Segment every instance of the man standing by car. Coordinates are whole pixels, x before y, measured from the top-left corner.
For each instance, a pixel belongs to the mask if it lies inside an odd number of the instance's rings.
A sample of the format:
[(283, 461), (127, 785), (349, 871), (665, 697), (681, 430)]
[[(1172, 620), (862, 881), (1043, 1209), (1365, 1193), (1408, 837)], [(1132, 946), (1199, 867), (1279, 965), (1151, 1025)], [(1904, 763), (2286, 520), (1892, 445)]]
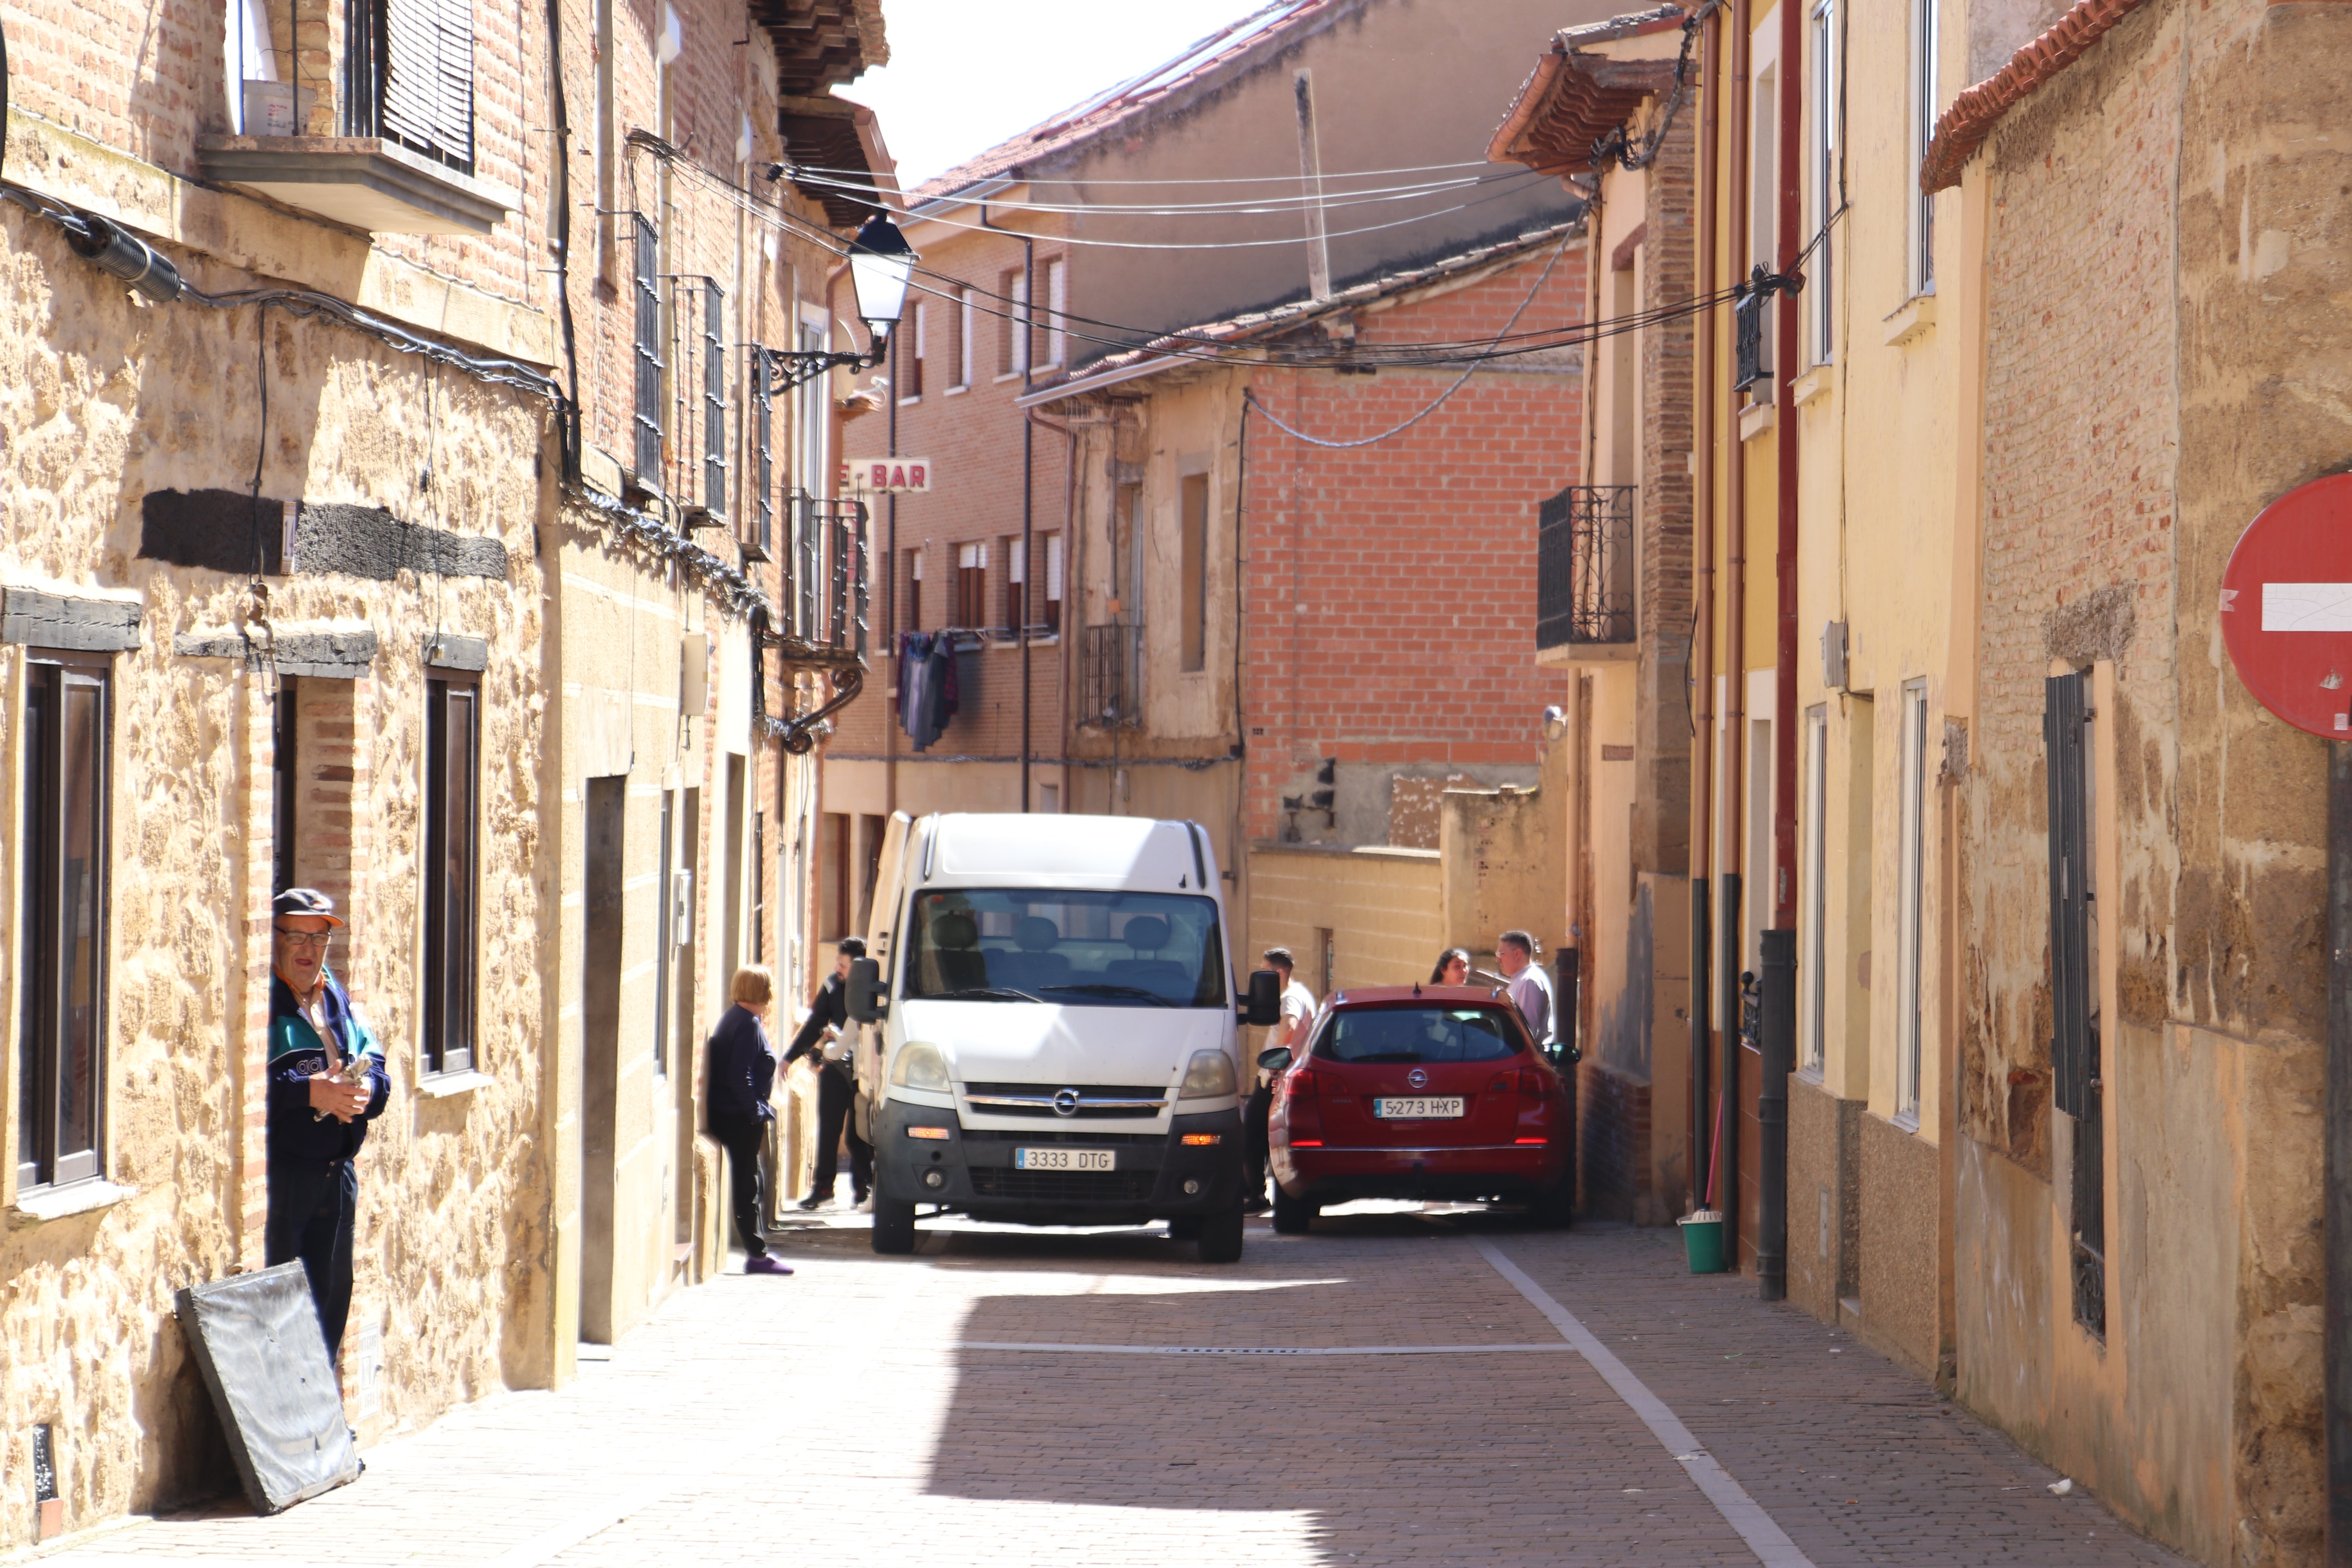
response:
[(1541, 965), (1536, 963), (1537, 946), (1534, 937), (1523, 930), (1506, 931), (1497, 940), (1496, 963), (1506, 980), (1509, 996), (1526, 1022), (1538, 1049), (1548, 1051), (1553, 1042), (1554, 996), (1550, 978)]
[[(1255, 1072), (1255, 1087), (1244, 1109), (1244, 1211), (1254, 1214), (1267, 1208), (1265, 1184), (1269, 1149), (1271, 1077), (1264, 1068)], [(1304, 1025), (1317, 1005), (1316, 998), (1295, 976), (1295, 957), (1287, 947), (1276, 946), (1265, 950), (1262, 962), (1278, 976), (1281, 988), (1280, 1018), (1267, 1029), (1261, 1049), (1287, 1046), (1296, 1053), (1304, 1047)]]
[[(812, 1211), (831, 1201), (837, 1177), (839, 1145), (845, 1133), (849, 1143), (854, 1199), (861, 1209), (869, 1205), (873, 1165), (871, 1146), (858, 1134), (850, 1115), (856, 1097), (855, 1061), (846, 1041), (845, 986), (851, 963), (866, 954), (864, 940), (849, 936), (839, 943), (835, 973), (827, 977), (784, 1058), (786, 1067), (805, 1054), (817, 1053), (819, 1129), (812, 1194), (798, 1205)], [(840, 1051), (820, 1050), (829, 1036), (844, 1044)]]
[(269, 1267), (298, 1259), (303, 1262), (331, 1363), (338, 1363), (352, 1289), (356, 1188), (355, 1160), (372, 1121), (388, 1103), (389, 1083), (382, 1048), (326, 964), (332, 930), (343, 926), (330, 898), (315, 889), (297, 888), (278, 895), (273, 903), (273, 967), (268, 1041), (267, 1194), (265, 1261)]

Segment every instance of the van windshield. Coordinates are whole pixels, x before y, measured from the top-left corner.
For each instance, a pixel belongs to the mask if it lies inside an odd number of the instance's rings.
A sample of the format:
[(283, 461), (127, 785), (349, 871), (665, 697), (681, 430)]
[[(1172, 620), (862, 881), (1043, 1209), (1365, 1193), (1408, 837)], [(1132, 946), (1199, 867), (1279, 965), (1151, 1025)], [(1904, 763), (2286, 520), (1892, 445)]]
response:
[(1334, 1014), (1312, 1048), (1314, 1056), (1344, 1063), (1451, 1063), (1500, 1060), (1521, 1051), (1525, 1037), (1516, 1014), (1495, 1008), (1452, 1006), (1409, 1005), (1341, 1010)]
[(956, 889), (920, 892), (914, 900), (902, 995), (917, 998), (1018, 1002), (1043, 1001), (1078, 1005), (1223, 1007), (1228, 994), (1217, 906), (1210, 898), (1140, 892), (1101, 892), (1036, 889)]

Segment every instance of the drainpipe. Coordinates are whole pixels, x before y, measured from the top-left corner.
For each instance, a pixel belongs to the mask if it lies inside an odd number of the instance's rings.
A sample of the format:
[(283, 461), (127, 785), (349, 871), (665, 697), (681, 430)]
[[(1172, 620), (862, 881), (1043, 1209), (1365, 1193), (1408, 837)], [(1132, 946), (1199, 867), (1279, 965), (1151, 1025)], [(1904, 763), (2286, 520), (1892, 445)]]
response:
[[(1691, 640), (1685, 665), (1692, 698), (1690, 818), (1690, 979), (1689, 1026), (1690, 1130), (1688, 1158), (1692, 1209), (1705, 1208), (1710, 1184), (1709, 1070), (1712, 953), (1709, 870), (1713, 820), (1710, 791), (1714, 761), (1715, 564), (1713, 504), (1717, 458), (1713, 382), (1719, 312), (1712, 310), (1696, 320), (1692, 523), (1694, 599)], [(1696, 294), (1705, 299), (1716, 289), (1716, 201), (1719, 132), (1718, 9), (1702, 20), (1702, 114), (1696, 151), (1697, 259)]]
[[(1760, 1020), (1759, 1292), (1763, 1300), (1782, 1300), (1786, 1294), (1788, 1083), (1794, 1068), (1796, 1016), (1797, 742), (1799, 447), (1793, 386), (1800, 353), (1799, 295), (1783, 289), (1775, 303), (1775, 359), (1778, 616), (1775, 671), (1772, 917), (1764, 942)], [(1780, 15), (1782, 90), (1779, 93), (1777, 272), (1792, 275), (1801, 251), (1802, 10), (1784, 0)]]
[[(1022, 528), (1024, 573), (1022, 613), (1016, 616), (1016, 638), (1021, 671), (1020, 812), (1031, 812), (1031, 720), (1032, 692), (1026, 606), (1032, 564), (1032, 510), (1034, 485), (1034, 425), (1024, 418), (1023, 428)], [(1034, 237), (1004, 229), (991, 221), (986, 202), (981, 203), (980, 227), (1019, 238), (1024, 246), (1024, 300), (1017, 312), (1023, 394), (1029, 392), (1034, 377), (1035, 298)]]
[(2327, 1491), (2323, 1560), (2331, 1568), (2352, 1566), (2352, 1247), (2346, 1244), (2352, 1236), (2352, 742), (2336, 742), (2329, 749), (2327, 905), (2328, 1002), (2324, 1082), (2323, 1235), (2326, 1240), (2323, 1320), (2323, 1443)]
[[(1727, 1261), (1736, 1272), (1740, 1216), (1738, 1184), (1741, 931), (1742, 864), (1744, 852), (1742, 777), (1745, 734), (1746, 539), (1745, 453), (1738, 431), (1738, 395), (1727, 380), (1725, 405), (1727, 464), (1725, 710), (1721, 754), (1721, 827), (1719, 975), (1724, 1013), (1717, 1089), (1720, 1155), (1716, 1175)], [(1744, 252), (1748, 222), (1746, 176), (1750, 156), (1748, 120), (1750, 100), (1748, 0), (1733, 0), (1730, 48), (1729, 153), (1727, 161), (1727, 239), (1735, 257)]]
[[(1075, 485), (1077, 464), (1077, 433), (1074, 424), (1049, 420), (1034, 409), (1024, 411), (1025, 424), (1060, 434), (1065, 439), (1065, 502), (1062, 532), (1065, 551), (1065, 590), (1063, 625), (1058, 634), (1057, 687), (1062, 696), (1061, 710), (1065, 716), (1065, 732), (1058, 742), (1062, 756), (1067, 757), (1066, 725), (1070, 706), (1068, 692), (1070, 663), (1069, 649), (1073, 630), (1070, 623), (1069, 564), (1075, 532)], [(1069, 810), (1067, 765), (1060, 773), (1061, 810)], [(1039, 572), (1038, 564), (1028, 557), (1031, 547), (1024, 542), (1024, 579)], [(1024, 580), (1024, 600), (1031, 584)], [(1024, 760), (1027, 762), (1027, 746), (1024, 739)], [(1024, 539), (1026, 535), (1026, 514), (1024, 507)], [(1027, 792), (1024, 773), (1024, 798)]]

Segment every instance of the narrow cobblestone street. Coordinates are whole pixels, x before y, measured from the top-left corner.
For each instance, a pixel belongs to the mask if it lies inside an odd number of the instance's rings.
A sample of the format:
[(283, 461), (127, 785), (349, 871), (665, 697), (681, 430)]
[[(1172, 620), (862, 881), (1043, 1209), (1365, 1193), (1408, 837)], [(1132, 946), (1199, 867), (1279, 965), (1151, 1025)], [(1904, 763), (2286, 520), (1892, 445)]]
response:
[[(562, 1394), (506, 1395), (453, 1412), (421, 1435), (373, 1448), (362, 1480), (268, 1520), (236, 1504), (113, 1530), (52, 1561), (78, 1564), (179, 1560), (271, 1564), (765, 1563), (1217, 1563), (2101, 1564), (2176, 1563), (2084, 1494), (2053, 1496), (2053, 1474), (1853, 1340), (1790, 1309), (1759, 1305), (1750, 1281), (1685, 1273), (1672, 1233), (1609, 1227), (1542, 1234), (1476, 1210), (1362, 1205), (1286, 1238), (1254, 1222), (1243, 1264), (1217, 1269), (1148, 1231), (1058, 1235), (943, 1225), (907, 1260), (872, 1258), (861, 1227), (841, 1221), (796, 1232), (782, 1247), (795, 1278), (732, 1277), (680, 1295)], [(1678, 1423), (1705, 1452), (1676, 1454), (1657, 1435)]]

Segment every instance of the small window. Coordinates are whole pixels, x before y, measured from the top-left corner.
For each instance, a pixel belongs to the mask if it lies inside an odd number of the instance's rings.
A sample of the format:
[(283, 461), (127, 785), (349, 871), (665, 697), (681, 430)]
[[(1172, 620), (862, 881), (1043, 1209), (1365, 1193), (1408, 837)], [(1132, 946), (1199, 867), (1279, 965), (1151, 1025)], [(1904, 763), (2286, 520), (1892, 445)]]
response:
[(1059, 531), (1044, 535), (1045, 571), (1045, 598), (1042, 619), (1047, 635), (1059, 635), (1062, 626), (1063, 574), (1063, 539)]
[(911, 351), (899, 369), (904, 382), (899, 394), (901, 402), (912, 402), (921, 398), (925, 384), (925, 363), (929, 346), (928, 327), (929, 309), (926, 303), (918, 302), (912, 309)]
[(48, 661), (36, 654), (28, 672), (22, 777), (24, 783), (21, 1003), (18, 1067), (18, 1183), (20, 1189), (91, 1180), (100, 1175), (107, 919), (109, 677), (103, 665)]
[[(1812, 177), (1813, 229), (1817, 236), (1825, 231), (1838, 208), (1839, 113), (1840, 94), (1836, 0), (1817, 0), (1812, 14), (1813, 93), (1811, 105), (1813, 163)], [(1833, 245), (1823, 237), (1809, 267), (1805, 296), (1810, 300), (1815, 329), (1815, 363), (1830, 363), (1835, 353), (1832, 268)]]
[(1000, 321), (997, 375), (1003, 376), (1024, 374), (1028, 368), (1030, 318), (1026, 275), (1023, 268), (1011, 268), (1000, 274), (998, 295), (1009, 304)]
[(350, 7), (349, 75), (353, 89), (351, 134), (381, 137), (467, 174), (474, 172), (474, 25), (470, 0), (379, 0), (379, 5)]
[(955, 387), (968, 388), (972, 382), (973, 367), (974, 292), (969, 287), (957, 289), (956, 317)]
[(427, 680), (425, 889), (425, 944), (423, 1070), (427, 1074), (463, 1072), (476, 1067), (477, 788), (479, 734), (479, 689), (469, 678), (438, 674)]
[(974, 542), (958, 545), (957, 571), (953, 589), (955, 596), (950, 619), (952, 626), (966, 629), (976, 629), (985, 625), (988, 619), (986, 593), (987, 556), (985, 544)]
[[(1937, 57), (1939, 28), (1939, 0), (1913, 0), (1914, 130), (1911, 165), (1915, 169), (1925, 161), (1937, 118), (1939, 86)], [(1920, 189), (1916, 179), (1909, 183), (1914, 216), (1910, 290), (1915, 294), (1932, 292), (1934, 288), (1934, 195)]]
[(1186, 672), (1200, 671), (1205, 668), (1208, 586), (1208, 546), (1209, 477), (1204, 474), (1188, 476), (1181, 480), (1181, 603), (1180, 606), (1181, 668)]
[(1802, 858), (1800, 973), (1801, 977), (1801, 1069), (1817, 1078), (1824, 1071), (1825, 1005), (1826, 824), (1827, 707), (1820, 704), (1806, 710), (1803, 722), (1801, 854)]
[(1026, 559), (1023, 541), (1019, 535), (1008, 535), (999, 539), (1001, 557), (1006, 563), (1003, 614), (1000, 623), (1010, 635), (1027, 621)]
[(1895, 1114), (1900, 1122), (1916, 1128), (1919, 1115), (1923, 1043), (1923, 975), (1925, 907), (1927, 700), (1925, 682), (1915, 680), (1903, 687), (1897, 892), (1898, 896)]
[(1066, 269), (1065, 258), (1055, 258), (1045, 264), (1045, 353), (1044, 363), (1050, 367), (1061, 367), (1066, 361)]
[(923, 552), (919, 549), (906, 551), (908, 576), (908, 616), (902, 630), (916, 631), (923, 629), (922, 606)]

